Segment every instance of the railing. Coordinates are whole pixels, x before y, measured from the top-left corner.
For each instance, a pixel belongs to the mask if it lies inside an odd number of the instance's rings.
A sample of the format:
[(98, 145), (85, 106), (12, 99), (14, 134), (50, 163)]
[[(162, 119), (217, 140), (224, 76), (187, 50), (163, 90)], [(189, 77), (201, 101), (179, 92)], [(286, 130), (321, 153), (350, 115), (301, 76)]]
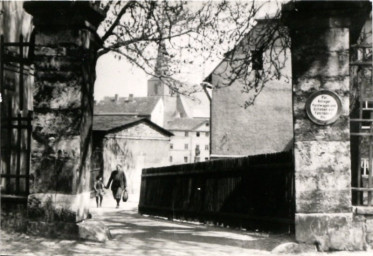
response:
[(371, 206), (373, 203), (373, 174), (371, 170), (373, 169), (373, 104), (372, 65), (372, 44), (361, 44), (352, 45), (350, 53), (351, 60), (350, 65), (350, 72), (352, 84), (351, 96), (350, 123), (352, 171), (352, 203), (356, 206)]
[(2, 101), (0, 105), (1, 118), (0, 122), (1, 132), (1, 141), (0, 154), (2, 163), (0, 172), (0, 178), (1, 198), (14, 199), (23, 199), (29, 194), (31, 141), (32, 127), (32, 119), (33, 115), (30, 106), (31, 87), (26, 78), (33, 76), (33, 70), (31, 66), (31, 61), (30, 54), (25, 54), (25, 48), (29, 53), (33, 48), (33, 44), (24, 41), (21, 35), (18, 42), (5, 42), (3, 34), (0, 37), (0, 81)]
[(210, 222), (221, 225), (234, 226), (250, 229), (273, 230), (292, 230), (294, 222), (294, 170), (292, 162), (292, 152), (264, 155), (241, 158), (203, 162), (191, 164), (169, 166), (158, 168), (143, 169), (139, 209), (139, 213), (166, 217), (170, 219), (183, 219), (204, 222)]

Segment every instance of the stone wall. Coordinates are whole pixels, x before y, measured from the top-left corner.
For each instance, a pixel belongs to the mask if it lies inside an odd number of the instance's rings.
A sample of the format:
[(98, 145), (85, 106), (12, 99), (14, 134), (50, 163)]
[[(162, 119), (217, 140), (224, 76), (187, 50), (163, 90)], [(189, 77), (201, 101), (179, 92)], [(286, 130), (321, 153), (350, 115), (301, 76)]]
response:
[[(363, 8), (360, 2), (351, 3), (333, 2), (299, 2), (288, 4), (284, 18), (289, 26), (292, 43), (293, 95), (294, 133), (295, 188), (296, 198), (296, 241), (316, 244), (320, 250), (362, 250), (366, 248), (365, 233), (365, 227), (363, 223), (355, 220), (352, 210), (351, 197), (351, 169), (349, 115), (350, 80), (349, 75), (349, 55), (350, 41), (361, 23), (360, 17), (365, 22), (367, 6)], [(306, 101), (313, 93), (321, 90), (328, 90), (338, 95), (342, 103), (342, 109), (340, 117), (334, 123), (327, 125), (319, 125), (312, 122), (306, 114)]]
[(88, 211), (90, 195), (90, 169), (93, 103), (93, 92), (95, 76), (95, 70), (96, 52), (99, 46), (94, 35), (87, 27), (94, 28), (103, 18), (92, 9), (89, 2), (78, 2), (74, 3), (62, 2), (26, 2), (24, 6), (25, 10), (33, 15), (35, 41), (34, 58), (35, 72), (34, 97), (34, 110), (32, 152), (32, 173), (34, 177), (34, 182), (28, 205), (28, 232), (43, 235), (52, 236), (62, 234), (77, 234), (76, 222), (86, 219), (89, 215)]

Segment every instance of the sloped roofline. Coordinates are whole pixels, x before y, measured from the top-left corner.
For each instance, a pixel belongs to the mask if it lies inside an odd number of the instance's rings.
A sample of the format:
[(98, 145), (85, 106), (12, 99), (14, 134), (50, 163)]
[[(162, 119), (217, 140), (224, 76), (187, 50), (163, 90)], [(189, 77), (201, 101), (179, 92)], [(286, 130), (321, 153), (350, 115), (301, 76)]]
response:
[(132, 122), (122, 125), (109, 129), (105, 131), (100, 131), (106, 134), (118, 131), (125, 129), (127, 129), (136, 125), (144, 122), (159, 132), (169, 137), (174, 135), (173, 133), (169, 131), (154, 123), (147, 118), (142, 118)]
[(269, 19), (264, 18), (262, 19), (255, 19), (257, 22), (247, 33), (245, 36), (243, 36), (241, 40), (236, 44), (232, 50), (228, 51), (224, 54), (224, 59), (218, 63), (212, 71), (204, 78), (202, 82), (206, 82), (211, 84), (212, 80), (212, 75), (222, 63), (226, 60), (226, 56), (232, 51), (239, 45), (240, 45), (243, 40), (248, 36), (257, 25), (265, 23), (274, 22), (280, 20), (276, 18), (267, 18)]

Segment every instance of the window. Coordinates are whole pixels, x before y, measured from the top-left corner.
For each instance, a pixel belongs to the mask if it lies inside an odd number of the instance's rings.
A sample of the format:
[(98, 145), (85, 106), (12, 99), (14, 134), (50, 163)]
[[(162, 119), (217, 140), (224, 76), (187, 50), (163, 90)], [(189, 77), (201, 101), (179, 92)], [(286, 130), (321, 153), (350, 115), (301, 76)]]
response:
[(171, 142), (170, 147), (170, 149), (173, 149), (173, 144)]
[(205, 125), (208, 127), (209, 125), (209, 123), (207, 121)]
[(205, 133), (206, 137), (209, 137), (209, 132), (207, 132)]
[(205, 145), (205, 150), (209, 150), (209, 145)]
[(256, 51), (251, 51), (252, 57), (252, 69), (255, 70), (262, 70), (263, 68), (263, 51), (261, 50), (254, 50)]
[(200, 132), (197, 132), (196, 135), (198, 138), (200, 136)]
[(195, 162), (200, 162), (200, 157), (195, 157)]
[(208, 161), (208, 157), (205, 157), (205, 161)]
[(169, 159), (170, 162), (174, 161), (173, 160), (172, 156), (170, 156)]
[(185, 144), (184, 146), (184, 150), (185, 148), (187, 151), (188, 147), (188, 144)]
[(188, 157), (184, 157), (184, 162), (187, 163), (188, 161)]
[(185, 135), (185, 137), (188, 137), (188, 132), (186, 130)]

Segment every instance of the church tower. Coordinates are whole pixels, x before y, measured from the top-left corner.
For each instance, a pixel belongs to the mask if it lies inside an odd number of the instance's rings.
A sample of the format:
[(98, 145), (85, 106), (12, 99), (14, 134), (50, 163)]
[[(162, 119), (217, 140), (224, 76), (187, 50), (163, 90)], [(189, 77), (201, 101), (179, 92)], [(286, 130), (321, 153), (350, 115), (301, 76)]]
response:
[(166, 77), (167, 75), (168, 69), (169, 55), (166, 49), (165, 43), (163, 40), (159, 45), (158, 50), (155, 69), (155, 76), (154, 76), (148, 80), (148, 96), (159, 96), (163, 97), (166, 96), (173, 96), (173, 94), (169, 87), (164, 84), (159, 77)]
[(176, 118), (185, 116), (183, 108), (179, 106), (180, 104), (178, 99), (180, 96), (173, 92), (159, 77), (167, 77), (168, 67), (170, 57), (167, 51), (164, 40), (159, 45), (158, 50), (155, 69), (155, 76), (154, 76), (148, 80), (148, 97), (161, 97), (164, 105), (164, 111), (163, 115), (164, 122), (163, 127), (167, 128), (168, 122)]

